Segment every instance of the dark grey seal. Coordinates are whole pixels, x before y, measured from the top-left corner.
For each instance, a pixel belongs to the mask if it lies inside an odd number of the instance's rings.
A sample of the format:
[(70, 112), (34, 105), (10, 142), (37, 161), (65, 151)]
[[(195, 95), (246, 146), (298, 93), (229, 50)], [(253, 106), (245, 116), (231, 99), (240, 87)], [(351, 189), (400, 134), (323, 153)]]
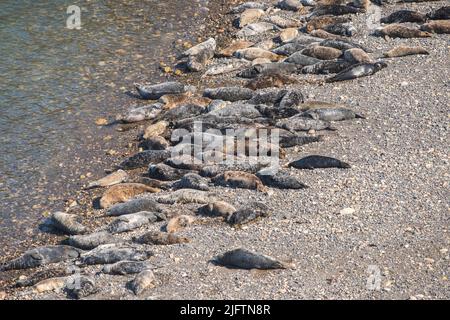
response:
[(106, 213), (107, 216), (117, 216), (130, 214), (139, 212), (143, 211), (160, 212), (164, 212), (163, 207), (152, 199), (144, 198), (137, 199), (133, 199), (126, 202), (117, 204), (108, 209)]
[(118, 167), (119, 169), (130, 170), (139, 168), (146, 167), (151, 164), (154, 164), (162, 162), (167, 159), (171, 156), (171, 152), (168, 150), (149, 150), (140, 152), (132, 156), (120, 163)]
[(68, 260), (73, 260), (78, 258), (82, 252), (82, 250), (69, 246), (63, 245), (56, 245), (54, 246), (45, 246), (32, 249), (27, 251), (20, 257), (0, 265), (0, 271), (15, 270), (33, 268), (63, 261)]
[(136, 89), (142, 98), (148, 100), (156, 100), (167, 94), (177, 94), (186, 92), (186, 88), (184, 84), (177, 82), (167, 82), (153, 85), (149, 85), (135, 84)]
[(227, 252), (214, 258), (213, 262), (220, 265), (231, 268), (248, 269), (284, 269), (288, 267), (287, 264), (269, 256), (264, 255), (257, 253), (255, 253), (245, 249), (239, 248)]
[(335, 158), (317, 155), (311, 155), (313, 156), (308, 156), (298, 160), (292, 162), (287, 165), (297, 169), (309, 169), (311, 170), (319, 168), (340, 168), (347, 169), (352, 167), (348, 164)]
[(240, 209), (231, 214), (227, 219), (227, 222), (232, 226), (240, 226), (251, 222), (259, 218), (266, 217), (270, 216), (270, 211), (268, 207), (264, 203), (258, 202), (251, 202), (246, 208)]
[(349, 80), (372, 75), (388, 66), (385, 62), (376, 62), (374, 63), (361, 63), (353, 65), (334, 76), (327, 79), (326, 82), (330, 83), (333, 82)]
[(247, 88), (241, 87), (220, 87), (222, 88), (205, 89), (203, 96), (215, 100), (220, 100), (229, 101), (233, 102), (243, 100), (247, 100), (251, 99), (254, 93), (253, 90)]

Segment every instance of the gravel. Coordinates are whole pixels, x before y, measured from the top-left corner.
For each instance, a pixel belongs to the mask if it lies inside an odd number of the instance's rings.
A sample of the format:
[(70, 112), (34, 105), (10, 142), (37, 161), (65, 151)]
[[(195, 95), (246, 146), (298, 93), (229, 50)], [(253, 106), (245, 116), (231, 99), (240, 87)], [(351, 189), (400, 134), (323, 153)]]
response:
[[(104, 266), (89, 266), (81, 271), (85, 275), (93, 275), (100, 292), (89, 297), (93, 299), (446, 299), (450, 298), (449, 276), (449, 156), (448, 131), (450, 87), (450, 35), (435, 35), (431, 38), (417, 39), (386, 39), (370, 36), (366, 24), (368, 14), (358, 14), (352, 18), (358, 33), (351, 39), (375, 51), (370, 56), (375, 57), (399, 44), (422, 45), (431, 54), (387, 59), (388, 67), (372, 76), (334, 84), (302, 84), (300, 88), (308, 99), (343, 103), (367, 118), (333, 123), (337, 131), (324, 133), (324, 141), (290, 149), (283, 164), (307, 155), (318, 154), (334, 157), (353, 165), (350, 170), (334, 169), (300, 170), (286, 168), (311, 188), (298, 190), (272, 190), (269, 194), (248, 190), (214, 187), (211, 191), (238, 208), (250, 201), (262, 201), (272, 209), (272, 215), (240, 229), (234, 229), (219, 219), (199, 218), (199, 222), (182, 230), (178, 235), (190, 238), (191, 243), (168, 246), (148, 246), (155, 254), (148, 260), (155, 265), (156, 286), (137, 297), (125, 287), (134, 276), (115, 276), (98, 273)], [(229, 269), (213, 265), (210, 261), (215, 255), (240, 247), (293, 262), (295, 269), (265, 271)], [(38, 294), (27, 288), (8, 291), (8, 299), (65, 299), (65, 292)], [(404, 7), (423, 12), (446, 5), (446, 1), (389, 5), (382, 7), (382, 17)], [(243, 82), (234, 78), (232, 74), (202, 80), (201, 87), (238, 84)], [(162, 228), (165, 223), (158, 223), (122, 236), (128, 238)], [(174, 206), (173, 212), (192, 214), (197, 205)], [(370, 285), (374, 275), (380, 274), (380, 287)], [(321, 78), (315, 75), (298, 75), (301, 79)], [(279, 12), (290, 17), (294, 13)], [(102, 224), (111, 221), (102, 218)]]

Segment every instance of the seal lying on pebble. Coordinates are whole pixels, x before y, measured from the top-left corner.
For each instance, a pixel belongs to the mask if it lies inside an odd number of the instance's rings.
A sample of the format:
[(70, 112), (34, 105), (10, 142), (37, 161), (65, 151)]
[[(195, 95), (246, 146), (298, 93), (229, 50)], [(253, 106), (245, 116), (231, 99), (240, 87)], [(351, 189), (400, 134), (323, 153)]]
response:
[(216, 201), (208, 204), (198, 209), (198, 214), (211, 217), (222, 217), (226, 218), (236, 211), (236, 208), (230, 204), (224, 201)]
[(95, 282), (92, 278), (84, 276), (74, 276), (68, 278), (69, 283), (66, 286), (69, 297), (72, 297), (76, 299), (81, 299), (89, 296), (98, 292), (100, 290), (96, 286)]
[(363, 63), (372, 63), (373, 59), (363, 50), (359, 48), (350, 48), (352, 49), (345, 50), (343, 56), (345, 60), (352, 64)]
[(187, 173), (187, 174), (183, 176), (180, 180), (175, 182), (172, 186), (173, 189), (185, 189), (183, 188), (191, 189), (195, 189), (204, 191), (208, 191), (210, 189), (209, 186), (209, 179), (202, 177), (199, 175), (195, 173)]
[(301, 189), (308, 188), (308, 186), (304, 184), (296, 177), (291, 175), (287, 172), (279, 171), (278, 172), (269, 174), (266, 170), (261, 170), (255, 175), (262, 181), (265, 186), (281, 189)]
[(118, 170), (110, 174), (105, 177), (93, 182), (89, 183), (86, 189), (90, 189), (98, 187), (105, 187), (110, 186), (124, 182), (126, 182), (129, 177), (127, 173), (123, 170)]
[(230, 11), (231, 14), (236, 14), (241, 13), (248, 9), (259, 9), (264, 10), (268, 9), (269, 5), (265, 3), (259, 2), (246, 2), (232, 8)]
[(384, 57), (390, 58), (397, 57), (401, 57), (410, 55), (423, 54), (428, 55), (429, 53), (427, 50), (422, 47), (418, 46), (417, 47), (413, 47), (402, 45), (400, 45), (384, 53)]
[(65, 277), (70, 274), (69, 270), (66, 268), (56, 268), (54, 269), (50, 269), (36, 272), (29, 276), (24, 276), (19, 277), (19, 278), (14, 285), (14, 287), (19, 288), (34, 286), (36, 284), (46, 280), (46, 279), (57, 278)]
[(222, 88), (206, 89), (202, 95), (211, 99), (217, 99), (221, 100), (235, 102), (233, 101), (246, 100), (251, 99), (254, 93), (252, 90), (240, 87), (220, 87)]
[(276, 126), (290, 131), (308, 131), (313, 130), (317, 131), (322, 130), (334, 130), (330, 122), (303, 117), (301, 114), (299, 114), (292, 117), (286, 119), (282, 119), (276, 122)]
[(77, 216), (72, 214), (68, 214), (63, 212), (56, 212), (52, 214), (50, 221), (52, 225), (57, 229), (67, 234), (71, 235), (82, 234), (87, 232), (87, 228), (83, 225), (77, 221)]
[(244, 40), (237, 40), (229, 45), (223, 49), (219, 51), (218, 55), (220, 56), (227, 57), (231, 57), (237, 50), (244, 49), (250, 47), (254, 45), (254, 42), (252, 42)]
[(145, 270), (141, 272), (134, 278), (134, 279), (127, 284), (128, 288), (136, 295), (140, 295), (141, 294), (146, 290), (152, 288), (156, 286), (156, 278), (152, 270)]
[(315, 46), (309, 47), (301, 51), (302, 54), (315, 58), (322, 60), (330, 60), (335, 59), (341, 56), (342, 55), (342, 51), (334, 48), (317, 45), (318, 46)]
[(236, 23), (239, 28), (242, 28), (249, 24), (256, 22), (263, 16), (265, 15), (265, 14), (264, 10), (258, 9), (246, 9), (239, 17), (236, 21)]
[(59, 290), (65, 287), (67, 279), (66, 277), (54, 277), (56, 278), (51, 278), (43, 280), (34, 285), (34, 290), (35, 290), (39, 293), (41, 293), (49, 291), (54, 291)]
[(150, 193), (155, 193), (161, 191), (155, 188), (149, 187), (145, 185), (136, 183), (124, 183), (122, 184), (115, 185), (109, 188), (102, 196), (100, 200), (100, 207), (106, 209), (117, 203), (124, 202), (140, 194), (149, 192)]
[(238, 188), (251, 189), (263, 192), (268, 191), (259, 178), (252, 174), (247, 172), (237, 171), (227, 171), (217, 176), (212, 179), (212, 182), (218, 185), (233, 188)]
[(169, 220), (166, 226), (165, 227), (165, 231), (169, 233), (174, 233), (192, 224), (195, 220), (195, 218), (191, 216), (187, 215), (180, 215)]
[(279, 62), (276, 63), (269, 63), (260, 65), (256, 65), (246, 69), (242, 71), (237, 74), (238, 77), (250, 79), (255, 78), (262, 75), (288, 74), (297, 72), (298, 66), (291, 63)]
[(266, 22), (256, 22), (258, 23), (253, 23), (248, 25), (243, 28), (236, 34), (238, 38), (244, 38), (253, 36), (266, 32), (272, 31), (278, 28), (278, 27), (273, 24)]
[(166, 164), (162, 163), (158, 164), (149, 166), (148, 175), (151, 179), (152, 178), (165, 181), (169, 181), (178, 180), (188, 173), (192, 172), (191, 170), (181, 169), (174, 168)]
[(162, 120), (148, 126), (144, 131), (143, 138), (146, 139), (147, 139), (153, 136), (162, 136), (167, 131), (169, 124), (167, 121), (164, 121)]
[(440, 34), (450, 34), (450, 20), (433, 20), (421, 26), (421, 30), (428, 34), (430, 32)]
[(139, 148), (143, 148), (145, 150), (165, 150), (169, 148), (170, 147), (170, 143), (163, 137), (159, 136), (152, 136), (147, 139), (143, 140), (139, 145)]
[(304, 74), (323, 74), (338, 73), (346, 69), (352, 65), (352, 63), (346, 60), (342, 59), (334, 59), (332, 60), (324, 60), (311, 65), (304, 66), (300, 71)]
[(327, 47), (330, 47), (344, 51), (347, 50), (355, 48), (361, 49), (367, 53), (371, 53), (373, 51), (357, 43), (344, 39), (327, 39), (320, 42), (319, 45)]
[(405, 10), (399, 10), (395, 12), (394, 12), (388, 16), (380, 19), (380, 22), (385, 24), (398, 23), (411, 22), (415, 22), (420, 23), (425, 22), (426, 18), (426, 15), (416, 11), (403, 9)]
[(350, 80), (366, 76), (370, 76), (383, 69), (387, 67), (387, 63), (378, 61), (374, 63), (361, 63), (353, 65), (334, 76), (327, 79), (326, 80), (327, 83), (333, 82)]
[(284, 148), (288, 148), (298, 146), (300, 146), (312, 143), (321, 141), (322, 140), (322, 136), (305, 136), (294, 135), (290, 136), (280, 136), (280, 140), (279, 143), (280, 147)]
[(118, 119), (119, 120), (125, 123), (133, 123), (142, 121), (155, 119), (161, 112), (163, 105), (164, 104), (159, 103), (155, 103), (153, 104), (144, 106), (131, 109), (128, 113), (123, 116), (119, 116)]
[(162, 162), (167, 159), (171, 156), (171, 152), (168, 150), (150, 150), (146, 151), (140, 152), (136, 154), (121, 162), (118, 167), (124, 170), (130, 170), (148, 166), (149, 164)]
[(138, 261), (142, 261), (146, 260), (154, 254), (149, 251), (143, 250), (139, 250), (133, 247), (128, 245), (118, 244), (107, 244), (105, 245), (101, 245), (94, 249), (88, 252), (83, 254), (80, 259), (80, 263), (83, 265), (110, 264), (125, 260)]
[(216, 197), (210, 193), (203, 191), (191, 189), (181, 189), (168, 194), (163, 195), (156, 197), (156, 201), (163, 204), (186, 204), (191, 203), (204, 204), (208, 203)]
[(434, 10), (427, 14), (428, 19), (435, 20), (443, 20), (450, 19), (450, 6), (444, 6), (440, 8), (435, 10)]
[(292, 265), (282, 262), (272, 257), (249, 251), (245, 249), (240, 248), (238, 249), (234, 249), (216, 257), (212, 261), (215, 263), (226, 267), (244, 269), (285, 269), (293, 266)]
[(108, 227), (108, 231), (111, 233), (121, 233), (130, 231), (141, 227), (145, 225), (159, 221), (166, 220), (165, 214), (159, 213), (147, 212), (143, 211), (145, 212), (141, 212), (125, 215), (120, 216), (113, 221)]
[(281, 9), (284, 10), (288, 11), (292, 11), (296, 12), (303, 8), (303, 6), (299, 1), (295, 0), (282, 0), (278, 2), (276, 6)]
[(63, 245), (56, 245), (54, 246), (46, 246), (34, 248), (27, 251), (21, 256), (5, 263), (0, 264), (0, 271), (16, 270), (23, 269), (34, 268), (45, 265), (59, 262), (67, 260), (73, 260), (78, 258), (83, 251), (69, 246)]
[(341, 23), (339, 24), (334, 24), (328, 25), (323, 28), (323, 30), (329, 33), (337, 35), (349, 37), (353, 36), (356, 32), (356, 30), (352, 23)]
[(295, 52), (286, 59), (285, 62), (292, 63), (303, 66), (311, 65), (317, 63), (321, 61), (321, 60), (316, 58), (305, 55), (303, 53), (299, 52)]
[(322, 15), (324, 16), (319, 16), (311, 18), (307, 23), (306, 26), (306, 31), (309, 33), (316, 29), (322, 29), (327, 26), (330, 25), (342, 23), (346, 23), (351, 21), (351, 18), (346, 16), (342, 16)]
[(109, 208), (106, 213), (107, 216), (117, 216), (130, 214), (139, 212), (144, 211), (148, 211), (161, 213), (165, 211), (163, 207), (155, 201), (151, 199), (145, 198), (140, 198), (129, 200), (123, 203), (119, 203)]
[(260, 218), (267, 217), (270, 215), (270, 211), (268, 207), (264, 203), (260, 202), (252, 202), (245, 208), (237, 210), (227, 217), (227, 221), (230, 225), (235, 227), (239, 227), (243, 225), (254, 221)]
[(312, 119), (316, 119), (326, 121), (338, 121), (354, 119), (357, 118), (364, 119), (366, 118), (362, 116), (349, 109), (341, 108), (320, 108), (306, 111), (301, 115), (311, 117)]
[(178, 236), (172, 233), (166, 233), (155, 231), (150, 231), (139, 237), (133, 239), (134, 242), (142, 244), (163, 245), (169, 245), (186, 243), (190, 242), (190, 238)]
[(323, 156), (315, 155), (311, 155), (313, 156), (308, 156), (298, 160), (292, 162), (287, 165), (297, 169), (306, 169), (329, 168), (340, 168), (347, 169), (352, 167), (349, 164), (334, 158)]
[(135, 84), (136, 89), (142, 98), (148, 100), (157, 100), (164, 95), (169, 94), (176, 94), (183, 93), (187, 91), (185, 85), (179, 82), (167, 82), (163, 83), (151, 85)]
[(119, 261), (119, 262), (112, 264), (105, 265), (102, 270), (103, 273), (113, 275), (124, 275), (140, 273), (140, 272), (154, 268), (149, 262), (145, 261)]
[(253, 90), (261, 89), (273, 87), (277, 87), (279, 88), (284, 86), (287, 84), (292, 84), (296, 83), (296, 79), (288, 76), (277, 74), (273, 74), (275, 75), (265, 76), (261, 76), (254, 79), (248, 82), (245, 87), (250, 89)]
[(91, 250), (101, 245), (108, 244), (118, 243), (122, 240), (112, 235), (106, 231), (100, 231), (89, 234), (83, 235), (77, 235), (71, 236), (63, 242), (73, 247), (79, 248), (85, 250)]
[(328, 15), (339, 16), (349, 14), (354, 14), (364, 12), (364, 10), (362, 9), (351, 6), (345, 5), (336, 5), (332, 4), (334, 5), (328, 5), (320, 6), (313, 11), (310, 16), (312, 17), (319, 16)]
[(431, 37), (431, 33), (408, 27), (404, 26), (400, 24), (391, 24), (384, 27), (379, 27), (374, 31), (374, 35), (384, 36), (388, 36), (394, 38), (418, 38)]

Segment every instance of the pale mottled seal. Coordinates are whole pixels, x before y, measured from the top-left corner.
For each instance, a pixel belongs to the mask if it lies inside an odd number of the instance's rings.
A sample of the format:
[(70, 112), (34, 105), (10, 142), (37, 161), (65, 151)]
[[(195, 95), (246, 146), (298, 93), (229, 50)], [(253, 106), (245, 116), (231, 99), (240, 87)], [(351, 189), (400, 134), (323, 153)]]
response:
[(188, 189), (195, 189), (204, 191), (208, 191), (210, 189), (209, 184), (209, 179), (206, 178), (199, 175), (195, 173), (187, 173), (187, 174), (183, 176), (180, 180), (175, 182), (172, 186), (174, 190), (187, 188)]
[(167, 82), (153, 85), (149, 85), (135, 84), (136, 89), (142, 98), (148, 100), (156, 100), (164, 95), (169, 94), (174, 94), (183, 93), (187, 91), (186, 87), (182, 83), (176, 82)]
[(141, 244), (164, 245), (169, 245), (186, 243), (190, 242), (190, 238), (178, 236), (172, 233), (167, 233), (156, 231), (150, 231), (139, 237), (133, 239), (133, 241)]
[(242, 28), (249, 24), (257, 22), (261, 17), (265, 15), (265, 11), (260, 9), (246, 9), (239, 17), (236, 22), (239, 28)]
[(380, 19), (380, 22), (383, 23), (387, 24), (394, 23), (415, 22), (420, 23), (424, 22), (426, 19), (426, 15), (416, 11), (403, 9), (405, 10), (399, 10), (393, 13), (386, 17)]
[(148, 165), (162, 162), (167, 159), (171, 156), (171, 152), (168, 150), (149, 150), (140, 152), (132, 156), (120, 163), (118, 167), (125, 170), (130, 170), (148, 166)]
[(198, 214), (212, 217), (222, 217), (226, 218), (236, 211), (236, 208), (230, 204), (224, 201), (216, 201), (199, 208), (198, 210)]
[(159, 221), (166, 220), (165, 215), (161, 213), (147, 212), (146, 211), (125, 215), (120, 216), (110, 223), (107, 229), (110, 233), (121, 233), (130, 231), (141, 227), (145, 225)]
[(104, 245), (101, 245), (94, 249), (82, 255), (80, 261), (82, 265), (109, 264), (115, 263), (119, 261), (127, 260), (136, 261), (142, 261), (146, 260), (154, 254), (150, 251), (140, 250), (128, 245), (114, 244), (108, 244)]
[(295, 64), (283, 62), (276, 63), (270, 63), (259, 65), (255, 65), (246, 69), (245, 69), (237, 74), (238, 77), (251, 79), (263, 75), (287, 74), (294, 73), (297, 71), (297, 67)]
[(106, 231), (99, 231), (89, 234), (71, 236), (64, 242), (71, 246), (85, 250), (91, 250), (101, 245), (117, 243), (123, 240), (112, 235)]
[(145, 139), (147, 139), (153, 136), (162, 136), (166, 132), (169, 125), (170, 124), (166, 121), (164, 121), (162, 120), (150, 125), (145, 129), (143, 137)]
[(327, 79), (326, 82), (332, 82), (350, 80), (366, 76), (369, 76), (374, 74), (382, 69), (387, 67), (387, 64), (384, 62), (376, 62), (374, 63), (361, 63), (353, 65), (332, 77)]
[(290, 43), (284, 44), (272, 50), (272, 52), (273, 52), (279, 55), (288, 56), (305, 48), (306, 46), (307, 45), (300, 43), (296, 42), (292, 42)]
[(343, 51), (354, 48), (358, 48), (363, 50), (368, 53), (371, 53), (371, 50), (361, 45), (351, 41), (344, 39), (326, 39), (328, 40), (324, 40), (319, 44), (322, 46), (335, 48)]
[(186, 204), (190, 203), (205, 204), (215, 200), (215, 196), (212, 194), (204, 191), (191, 189), (181, 189), (170, 193), (156, 197), (156, 201), (163, 204)]
[(217, 99), (221, 100), (235, 102), (233, 101), (246, 100), (251, 99), (254, 93), (252, 90), (240, 87), (220, 87), (222, 88), (206, 89), (202, 95), (211, 99)]
[(338, 121), (354, 119), (357, 118), (364, 119), (366, 118), (362, 116), (349, 109), (343, 108), (319, 108), (317, 109), (309, 110), (304, 112), (302, 116), (307, 116), (313, 118), (311, 119), (316, 119), (326, 121)]
[(323, 156), (315, 155), (311, 155), (313, 156), (308, 156), (298, 160), (292, 162), (287, 166), (299, 169), (306, 169), (329, 168), (341, 168), (346, 169), (351, 167), (350, 165), (344, 162), (334, 158)]
[(276, 126), (290, 131), (307, 131), (314, 130), (316, 131), (329, 129), (330, 130), (334, 130), (331, 125), (331, 123), (327, 121), (317, 120), (305, 117), (300, 114), (289, 118), (277, 121)]
[(125, 115), (118, 118), (121, 121), (125, 123), (131, 123), (138, 122), (146, 120), (151, 120), (157, 117), (161, 112), (163, 105), (160, 103), (155, 103), (153, 104), (144, 106), (131, 109)]
[(215, 263), (226, 267), (244, 269), (285, 269), (289, 267), (289, 265), (276, 259), (269, 256), (264, 255), (257, 253), (255, 253), (245, 249), (239, 248), (227, 252), (214, 258), (213, 261)]
[(433, 20), (421, 26), (421, 30), (422, 30), (426, 33), (430, 32), (440, 34), (450, 34), (450, 20)]
[(220, 51), (219, 51), (218, 55), (221, 56), (226, 57), (230, 57), (238, 50), (248, 48), (254, 45), (254, 42), (252, 42), (244, 40), (237, 40), (226, 47)]
[(109, 208), (106, 213), (107, 216), (117, 216), (130, 214), (139, 212), (143, 211), (160, 212), (164, 212), (163, 207), (153, 200), (146, 198), (141, 198), (137, 199), (133, 199), (126, 202), (117, 204)]
[(15, 282), (14, 287), (22, 288), (23, 287), (29, 287), (47, 279), (58, 277), (64, 277), (70, 274), (70, 271), (65, 268), (55, 268), (53, 269), (48, 269), (40, 271), (34, 273), (29, 276), (23, 277), (19, 277), (19, 279)]
[(303, 24), (300, 20), (292, 18), (285, 17), (278, 15), (274, 15), (268, 17), (263, 20), (270, 23), (271, 23), (281, 28), (290, 28), (299, 27)]
[(80, 218), (75, 215), (62, 212), (54, 212), (51, 217), (51, 224), (57, 229), (67, 234), (71, 235), (82, 234), (87, 232), (87, 228), (76, 220)]
[(145, 193), (155, 193), (160, 191), (159, 189), (146, 186), (146, 185), (135, 183), (124, 183), (122, 184), (114, 185), (107, 190), (102, 196), (100, 200), (100, 207), (106, 209), (117, 203), (124, 202), (130, 199), (135, 197), (140, 194)]
[(253, 47), (237, 50), (234, 54), (237, 58), (249, 60), (254, 60), (258, 58), (266, 58), (271, 60), (272, 61), (276, 61), (280, 60), (280, 56), (270, 51), (259, 48)]
[(136, 295), (140, 295), (141, 294), (146, 290), (155, 287), (156, 283), (156, 278), (152, 270), (145, 270), (141, 272), (134, 278), (134, 279), (127, 284), (128, 288)]
[(410, 55), (423, 54), (428, 55), (429, 53), (427, 50), (422, 47), (418, 46), (419, 47), (412, 47), (401, 45), (400, 45), (384, 53), (384, 57), (390, 58), (395, 57), (401, 57)]
[(257, 35), (265, 32), (272, 31), (278, 29), (278, 27), (270, 23), (266, 22), (256, 22), (258, 23), (253, 23), (246, 26), (239, 31), (236, 35), (241, 38), (249, 37)]
[(61, 289), (65, 286), (67, 278), (65, 277), (54, 277), (56, 278), (51, 278), (43, 280), (34, 285), (34, 290), (35, 290), (39, 293), (43, 293), (43, 292), (59, 290)]
[(149, 262), (145, 261), (119, 261), (119, 262), (112, 264), (105, 265), (102, 270), (103, 273), (114, 275), (123, 275), (134, 274), (142, 272), (142, 271), (152, 269), (153, 267)]
[(216, 42), (214, 38), (209, 38), (209, 39), (205, 41), (190, 48), (182, 53), (182, 56), (185, 57), (191, 56), (195, 56), (206, 53), (206, 51), (209, 56), (212, 52), (212, 56), (213, 55), (216, 48)]
[(67, 287), (68, 295), (76, 299), (81, 299), (89, 296), (98, 292), (99, 288), (96, 287), (94, 279), (84, 276), (74, 276), (68, 278), (69, 283), (71, 281)]
[(23, 269), (33, 268), (53, 263), (55, 263), (67, 260), (73, 260), (78, 258), (81, 254), (82, 250), (74, 248), (69, 246), (63, 245), (58, 245), (54, 246), (48, 246), (38, 247), (27, 251), (21, 256), (13, 260), (7, 262), (0, 265), (0, 271), (14, 270)]
[(269, 208), (265, 204), (261, 202), (251, 202), (247, 207), (238, 210), (229, 215), (226, 221), (232, 226), (239, 227), (243, 225), (254, 221), (260, 218), (268, 217), (271, 213)]
[(89, 189), (99, 187), (105, 187), (110, 186), (124, 182), (126, 182), (129, 176), (128, 175), (125, 171), (121, 170), (118, 170), (110, 174), (105, 177), (93, 182), (89, 183), (86, 189)]

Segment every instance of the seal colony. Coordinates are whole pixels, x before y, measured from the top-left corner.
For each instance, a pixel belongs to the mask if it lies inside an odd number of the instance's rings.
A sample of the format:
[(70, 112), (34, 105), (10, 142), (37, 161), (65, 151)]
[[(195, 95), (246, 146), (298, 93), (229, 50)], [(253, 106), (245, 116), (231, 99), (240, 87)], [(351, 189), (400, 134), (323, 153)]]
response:
[[(230, 9), (230, 16), (236, 28), (234, 41), (221, 48), (213, 37), (194, 46), (180, 54), (179, 71), (199, 73), (204, 80), (230, 73), (241, 85), (222, 84), (215, 87), (193, 86), (176, 81), (135, 85), (136, 92), (149, 105), (133, 108), (116, 119), (123, 123), (146, 123), (139, 142), (141, 150), (128, 158), (119, 160), (112, 173), (86, 185), (87, 190), (104, 188), (99, 201), (99, 209), (105, 222), (101, 227), (93, 229), (80, 223), (75, 215), (59, 212), (53, 213), (46, 223), (50, 227), (68, 236), (60, 245), (39, 247), (28, 250), (22, 256), (0, 265), (1, 271), (33, 268), (60, 263), (73, 264), (85, 271), (88, 266), (100, 265), (100, 272), (108, 276), (127, 276), (126, 288), (138, 296), (160, 284), (158, 274), (152, 270), (158, 262), (153, 250), (154, 246), (195, 246), (195, 241), (182, 235), (183, 230), (196, 225), (212, 223), (225, 228), (242, 228), (255, 223), (261, 223), (272, 214), (272, 209), (260, 200), (244, 204), (228, 202), (221, 188), (246, 189), (263, 197), (269, 197), (272, 188), (296, 190), (298, 194), (308, 187), (294, 174), (299, 170), (351, 170), (352, 164), (329, 155), (301, 154), (287, 160), (285, 152), (296, 153), (296, 148), (311, 143), (320, 143), (323, 137), (336, 138), (336, 130), (332, 124), (337, 121), (364, 121), (364, 116), (346, 106), (326, 101), (308, 101), (298, 85), (304, 82), (330, 87), (337, 81), (357, 81), (362, 77), (376, 77), (378, 72), (389, 72), (389, 59), (417, 54), (431, 54), (425, 48), (401, 45), (379, 55), (350, 39), (357, 31), (352, 24), (352, 16), (365, 13), (372, 4), (368, 1), (310, 1), (284, 0), (276, 2), (246, 2)], [(441, 33), (448, 33), (449, 7), (443, 7), (429, 12), (419, 12), (403, 9), (381, 19), (386, 25), (373, 30), (373, 36), (410, 38), (419, 37), (433, 37)], [(234, 269), (283, 269), (287, 273), (295, 264), (244, 248), (229, 248), (212, 257), (210, 263)], [(81, 275), (81, 288), (70, 287), (71, 275), (61, 272), (49, 272), (48, 277), (40, 274), (39, 281), (20, 281), (22, 287), (33, 286), (39, 293), (66, 288), (67, 297), (84, 298), (96, 293), (95, 274)], [(276, 132), (279, 140), (261, 141), (261, 136)], [(160, 231), (150, 231), (150, 226), (160, 224)], [(230, 130), (235, 130), (233, 136), (223, 134)], [(252, 155), (252, 143), (258, 152)], [(239, 133), (243, 129), (245, 140)]]

